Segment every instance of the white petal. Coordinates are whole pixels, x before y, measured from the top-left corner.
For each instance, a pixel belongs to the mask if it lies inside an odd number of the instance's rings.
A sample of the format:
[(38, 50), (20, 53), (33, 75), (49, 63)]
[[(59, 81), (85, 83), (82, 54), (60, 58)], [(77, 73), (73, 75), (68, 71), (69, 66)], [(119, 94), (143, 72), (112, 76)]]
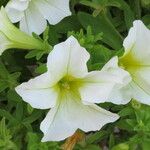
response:
[(118, 90), (128, 84), (131, 80), (129, 73), (118, 67), (118, 59), (117, 57), (113, 57), (103, 68), (102, 71), (98, 71), (90, 72), (84, 79), (84, 83), (79, 90), (80, 90), (81, 97), (83, 101), (91, 102), (96, 103), (104, 102), (108, 101), (110, 102), (117, 103), (118, 101), (116, 96), (116, 102), (115, 100), (110, 98), (111, 93), (114, 92), (114, 89)]
[(150, 105), (150, 95), (149, 91), (147, 92), (148, 91), (144, 91), (146, 90), (142, 88), (145, 88), (140, 86), (141, 85), (137, 85), (139, 84), (135, 82), (131, 82), (130, 85), (130, 91), (132, 92), (132, 96), (133, 98), (141, 103), (145, 104)]
[(34, 32), (39, 35), (40, 34), (46, 29), (47, 23), (45, 18), (43, 18), (43, 17), (37, 8), (33, 3), (34, 2), (30, 2), (30, 3), (27, 10), (24, 11), (24, 17), (21, 19), (20, 24), (20, 29), (25, 32), (31, 34), (33, 33), (31, 32)]
[(111, 92), (110, 96), (109, 97), (109, 98), (105, 101), (110, 102), (117, 104), (124, 104), (128, 103), (131, 99), (131, 93), (129, 89), (129, 83), (130, 83), (132, 79), (129, 73), (118, 66), (118, 57), (113, 57), (102, 69), (102, 71), (108, 71), (106, 72), (111, 73), (118, 78), (121, 82), (116, 84), (112, 91)]
[(46, 117), (42, 122), (40, 126), (41, 131), (44, 133), (44, 137), (42, 138), (42, 142), (53, 141), (59, 141), (63, 140), (68, 137), (72, 135), (73, 135), (76, 130), (76, 129), (71, 123), (69, 124), (68, 120), (66, 114), (67, 116), (67, 112), (64, 112), (67, 110), (65, 110), (66, 108), (65, 107), (63, 111), (62, 108), (64, 106), (58, 106), (53, 108), (48, 112), (48, 113)]
[(6, 7), (15, 9), (21, 11), (25, 11), (23, 10), (27, 9), (29, 2), (28, 0), (22, 0), (24, 1), (20, 0), (11, 0), (7, 3)]
[(131, 85), (131, 87), (134, 88), (130, 90), (135, 91), (131, 93), (133, 93), (133, 98), (142, 103), (150, 105), (150, 67), (142, 67), (137, 70), (133, 72), (132, 71), (133, 81)]
[(41, 124), (41, 127), (40, 127), (44, 134), (44, 136), (42, 140), (43, 142), (48, 141), (58, 141), (63, 140), (68, 137), (72, 135), (78, 128), (86, 132), (99, 130), (101, 128), (106, 124), (112, 122), (116, 121), (119, 117), (117, 114), (114, 114), (99, 107), (95, 105), (83, 105), (80, 100), (77, 96), (73, 94), (67, 93), (63, 98), (58, 106), (59, 107), (52, 108), (44, 120)]
[(129, 73), (123, 69), (118, 66), (118, 57), (116, 56), (112, 58), (104, 65), (104, 68), (103, 66), (102, 71), (105, 71), (110, 73), (117, 77), (118, 81), (118, 83), (119, 83), (123, 86), (128, 84), (131, 80), (131, 77)]
[(27, 82), (20, 85), (15, 88), (16, 92), (21, 96), (24, 101), (28, 103), (34, 108), (43, 109), (47, 109), (55, 106), (58, 97), (59, 89), (56, 87), (51, 87), (51, 81), (49, 79), (49, 74), (45, 73), (35, 78), (30, 80)]
[(64, 18), (67, 16), (71, 15), (71, 13), (69, 7), (69, 0), (52, 0), (54, 1), (48, 0), (38, 0), (34, 1), (34, 2), (36, 6), (37, 6), (41, 13), (45, 18), (46, 19), (48, 20), (50, 24), (54, 24), (53, 25), (58, 23), (59, 22)]
[[(125, 48), (125, 53), (122, 59), (127, 62), (124, 63), (131, 65), (136, 65), (140, 63), (142, 66), (142, 64), (146, 65), (150, 65), (150, 43), (150, 31), (142, 22), (142, 21), (137, 20), (139, 21), (134, 21), (133, 26), (130, 30), (128, 35), (125, 39), (123, 44)], [(133, 64), (133, 61), (130, 59), (135, 59), (137, 61), (136, 64)]]
[(49, 54), (48, 58), (48, 62), (47, 64), (48, 68), (48, 72), (50, 72), (52, 78), (54, 82), (55, 82), (59, 81), (62, 77), (66, 76), (70, 76), (78, 78), (84, 77), (88, 72), (88, 70), (86, 64), (89, 59), (89, 53), (84, 49), (86, 48), (81, 47), (76, 39), (72, 36), (65, 41), (55, 46), (51, 53)]
[(95, 72), (91, 72), (84, 78), (82, 86), (79, 89), (82, 101), (85, 102), (96, 103), (105, 102), (108, 98), (114, 86), (114, 82), (111, 82), (110, 80), (111, 76), (106, 73), (105, 73), (98, 71), (93, 71)]
[(17, 10), (12, 8), (11, 9), (6, 7), (6, 11), (10, 20), (11, 20), (11, 22), (15, 23), (19, 21), (23, 18), (24, 14), (24, 12), (22, 11)]
[(27, 10), (28, 5), (28, 1), (13, 0), (10, 0), (7, 4), (5, 8), (9, 18), (13, 23), (20, 21), (24, 14), (23, 12), (26, 8)]
[(111, 102), (118, 105), (123, 104), (127, 104), (132, 98), (132, 94), (133, 96), (132, 91), (130, 87), (130, 82), (129, 84), (121, 88), (116, 88), (114, 87), (109, 97), (106, 101), (109, 102)]

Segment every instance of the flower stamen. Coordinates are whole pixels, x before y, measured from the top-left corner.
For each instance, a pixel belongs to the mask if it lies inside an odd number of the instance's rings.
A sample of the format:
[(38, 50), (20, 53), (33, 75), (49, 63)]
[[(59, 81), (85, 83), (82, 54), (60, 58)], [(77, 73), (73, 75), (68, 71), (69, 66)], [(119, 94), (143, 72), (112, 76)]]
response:
[(68, 82), (64, 82), (61, 84), (64, 89), (69, 90), (70, 90), (70, 86)]

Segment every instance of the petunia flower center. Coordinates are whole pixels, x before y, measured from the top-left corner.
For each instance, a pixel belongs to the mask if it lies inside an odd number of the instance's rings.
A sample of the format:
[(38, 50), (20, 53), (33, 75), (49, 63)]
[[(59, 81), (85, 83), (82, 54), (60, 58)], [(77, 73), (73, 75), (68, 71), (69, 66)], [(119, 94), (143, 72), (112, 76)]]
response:
[(70, 86), (69, 82), (65, 81), (66, 82), (62, 82), (60, 83), (62, 88), (68, 90), (70, 90)]
[(66, 91), (70, 90), (74, 90), (78, 89), (78, 88), (80, 85), (80, 80), (73, 77), (67, 76), (63, 78), (58, 82), (58, 84), (60, 89), (63, 90), (68, 90)]
[(140, 65), (140, 61), (135, 58), (134, 56), (135, 55), (131, 53), (133, 52), (129, 52), (129, 53), (119, 59), (119, 66), (124, 69), (130, 72), (131, 71), (136, 71), (134, 70), (139, 69)]

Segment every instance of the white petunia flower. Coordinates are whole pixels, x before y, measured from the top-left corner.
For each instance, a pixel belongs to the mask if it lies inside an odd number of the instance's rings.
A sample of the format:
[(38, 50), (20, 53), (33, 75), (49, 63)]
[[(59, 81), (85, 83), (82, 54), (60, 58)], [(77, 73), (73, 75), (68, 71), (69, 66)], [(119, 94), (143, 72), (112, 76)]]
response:
[(12, 24), (7, 16), (6, 12), (5, 14), (5, 9), (2, 7), (0, 11), (0, 43), (0, 55), (2, 54), (4, 50), (12, 48), (27, 49), (32, 49), (47, 50), (49, 49), (49, 45), (46, 43), (42, 42), (39, 40), (21, 31)]
[(144, 25), (142, 21), (134, 21), (133, 26), (130, 30), (128, 35), (124, 41), (123, 46), (124, 44), (125, 51), (124, 55), (120, 58), (119, 62), (121, 66), (123, 66), (125, 70), (126, 70), (130, 73), (132, 77), (132, 81), (130, 84), (130, 89), (132, 93), (132, 97), (142, 103), (150, 105), (150, 30)]
[(34, 32), (37, 34), (41, 34), (46, 28), (47, 24), (47, 20), (46, 22), (47, 19), (49, 23), (53, 25), (57, 24), (57, 23), (67, 16), (71, 15), (71, 13), (69, 7), (69, 0), (10, 0), (6, 6), (6, 10), (10, 19), (13, 23), (20, 22), (20, 29), (25, 32), (31, 34)]
[(62, 140), (70, 136), (78, 129), (80, 129), (86, 132), (99, 130), (103, 126), (108, 123), (116, 121), (120, 117), (116, 114), (114, 114), (99, 107), (93, 103), (101, 102), (105, 102), (108, 98), (111, 92), (116, 85), (121, 85), (123, 81), (124, 76), (129, 75), (124, 71), (117, 73), (117, 68), (115, 74), (105, 70), (101, 71), (96, 71), (88, 72), (87, 66), (86, 64), (89, 59), (90, 55), (84, 48), (80, 46), (77, 40), (72, 36), (66, 40), (66, 41), (55, 46), (53, 50), (49, 55), (47, 65), (48, 71), (45, 73), (20, 85), (16, 89), (17, 93), (22, 97), (24, 101), (28, 102), (32, 107), (42, 109), (47, 109), (51, 108), (46, 117), (41, 124), (40, 128), (44, 134), (42, 141), (57, 141)]
[[(118, 100), (121, 99), (120, 103), (124, 104), (130, 102), (128, 101), (132, 98), (144, 104), (146, 104), (150, 105), (150, 30), (142, 23), (143, 22), (138, 20), (133, 22), (133, 26), (130, 30), (128, 35), (125, 39), (123, 45), (125, 49), (125, 51), (124, 55), (120, 58), (119, 59), (119, 66), (130, 73), (132, 80), (129, 84), (126, 84), (121, 88), (119, 90), (115, 89), (115, 93), (113, 90), (112, 97), (108, 99), (110, 100), (108, 101), (114, 102), (114, 98), (116, 99), (117, 97), (120, 98), (115, 102), (119, 104)], [(107, 67), (111, 68), (113, 70), (112, 64), (110, 63)], [(118, 66), (118, 62), (116, 62), (117, 64)]]

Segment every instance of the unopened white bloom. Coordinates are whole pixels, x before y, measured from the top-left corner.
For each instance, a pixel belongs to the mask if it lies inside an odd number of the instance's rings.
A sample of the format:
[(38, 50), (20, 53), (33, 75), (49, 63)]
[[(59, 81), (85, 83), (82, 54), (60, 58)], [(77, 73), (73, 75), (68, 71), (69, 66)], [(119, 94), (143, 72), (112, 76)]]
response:
[(124, 71), (117, 73), (117, 68), (115, 74), (108, 71), (98, 71), (88, 72), (87, 66), (86, 64), (89, 59), (90, 55), (84, 48), (80, 46), (77, 40), (72, 36), (66, 40), (66, 41), (55, 46), (51, 53), (49, 54), (48, 59), (47, 65), (48, 71), (45, 73), (20, 85), (16, 89), (17, 93), (22, 97), (24, 101), (28, 102), (32, 107), (42, 109), (47, 109), (51, 108), (46, 117), (42, 122), (40, 127), (44, 134), (42, 141), (57, 141), (62, 140), (70, 136), (78, 129), (80, 129), (86, 132), (99, 130), (103, 126), (108, 123), (116, 121), (120, 117), (116, 114), (114, 114), (99, 107), (93, 103), (101, 102), (105, 102), (108, 98), (110, 94), (114, 87), (123, 83), (124, 76), (129, 75)]
[(21, 30), (30, 34), (32, 34), (32, 32), (35, 32), (37, 34), (41, 34), (45, 29), (47, 25), (47, 21), (46, 21), (47, 19), (49, 23), (53, 25), (58, 23), (60, 21), (67, 16), (71, 15), (71, 13), (69, 7), (69, 0), (10, 0), (6, 6), (6, 10), (8, 14), (9, 17), (13, 23), (20, 22), (20, 28)]
[[(128, 35), (125, 39), (123, 45), (125, 49), (125, 51), (124, 55), (120, 58), (119, 59), (119, 66), (130, 73), (132, 80), (129, 84), (125, 84), (123, 87), (118, 90), (115, 89), (115, 92), (113, 92), (113, 99), (112, 97), (108, 100), (110, 101), (114, 101), (114, 96), (124, 100), (119, 102), (123, 104), (129, 102), (129, 99), (133, 98), (134, 99), (144, 104), (146, 104), (150, 105), (150, 30), (144, 25), (142, 21), (137, 20), (133, 22), (133, 26), (130, 30)], [(113, 70), (112, 64), (110, 64), (106, 67), (110, 67)]]
[(42, 42), (39, 40), (21, 31), (12, 24), (6, 14), (4, 8), (2, 7), (0, 11), (0, 55), (2, 54), (4, 50), (11, 48), (28, 49), (32, 49), (47, 50), (49, 49), (49, 45), (46, 43)]

